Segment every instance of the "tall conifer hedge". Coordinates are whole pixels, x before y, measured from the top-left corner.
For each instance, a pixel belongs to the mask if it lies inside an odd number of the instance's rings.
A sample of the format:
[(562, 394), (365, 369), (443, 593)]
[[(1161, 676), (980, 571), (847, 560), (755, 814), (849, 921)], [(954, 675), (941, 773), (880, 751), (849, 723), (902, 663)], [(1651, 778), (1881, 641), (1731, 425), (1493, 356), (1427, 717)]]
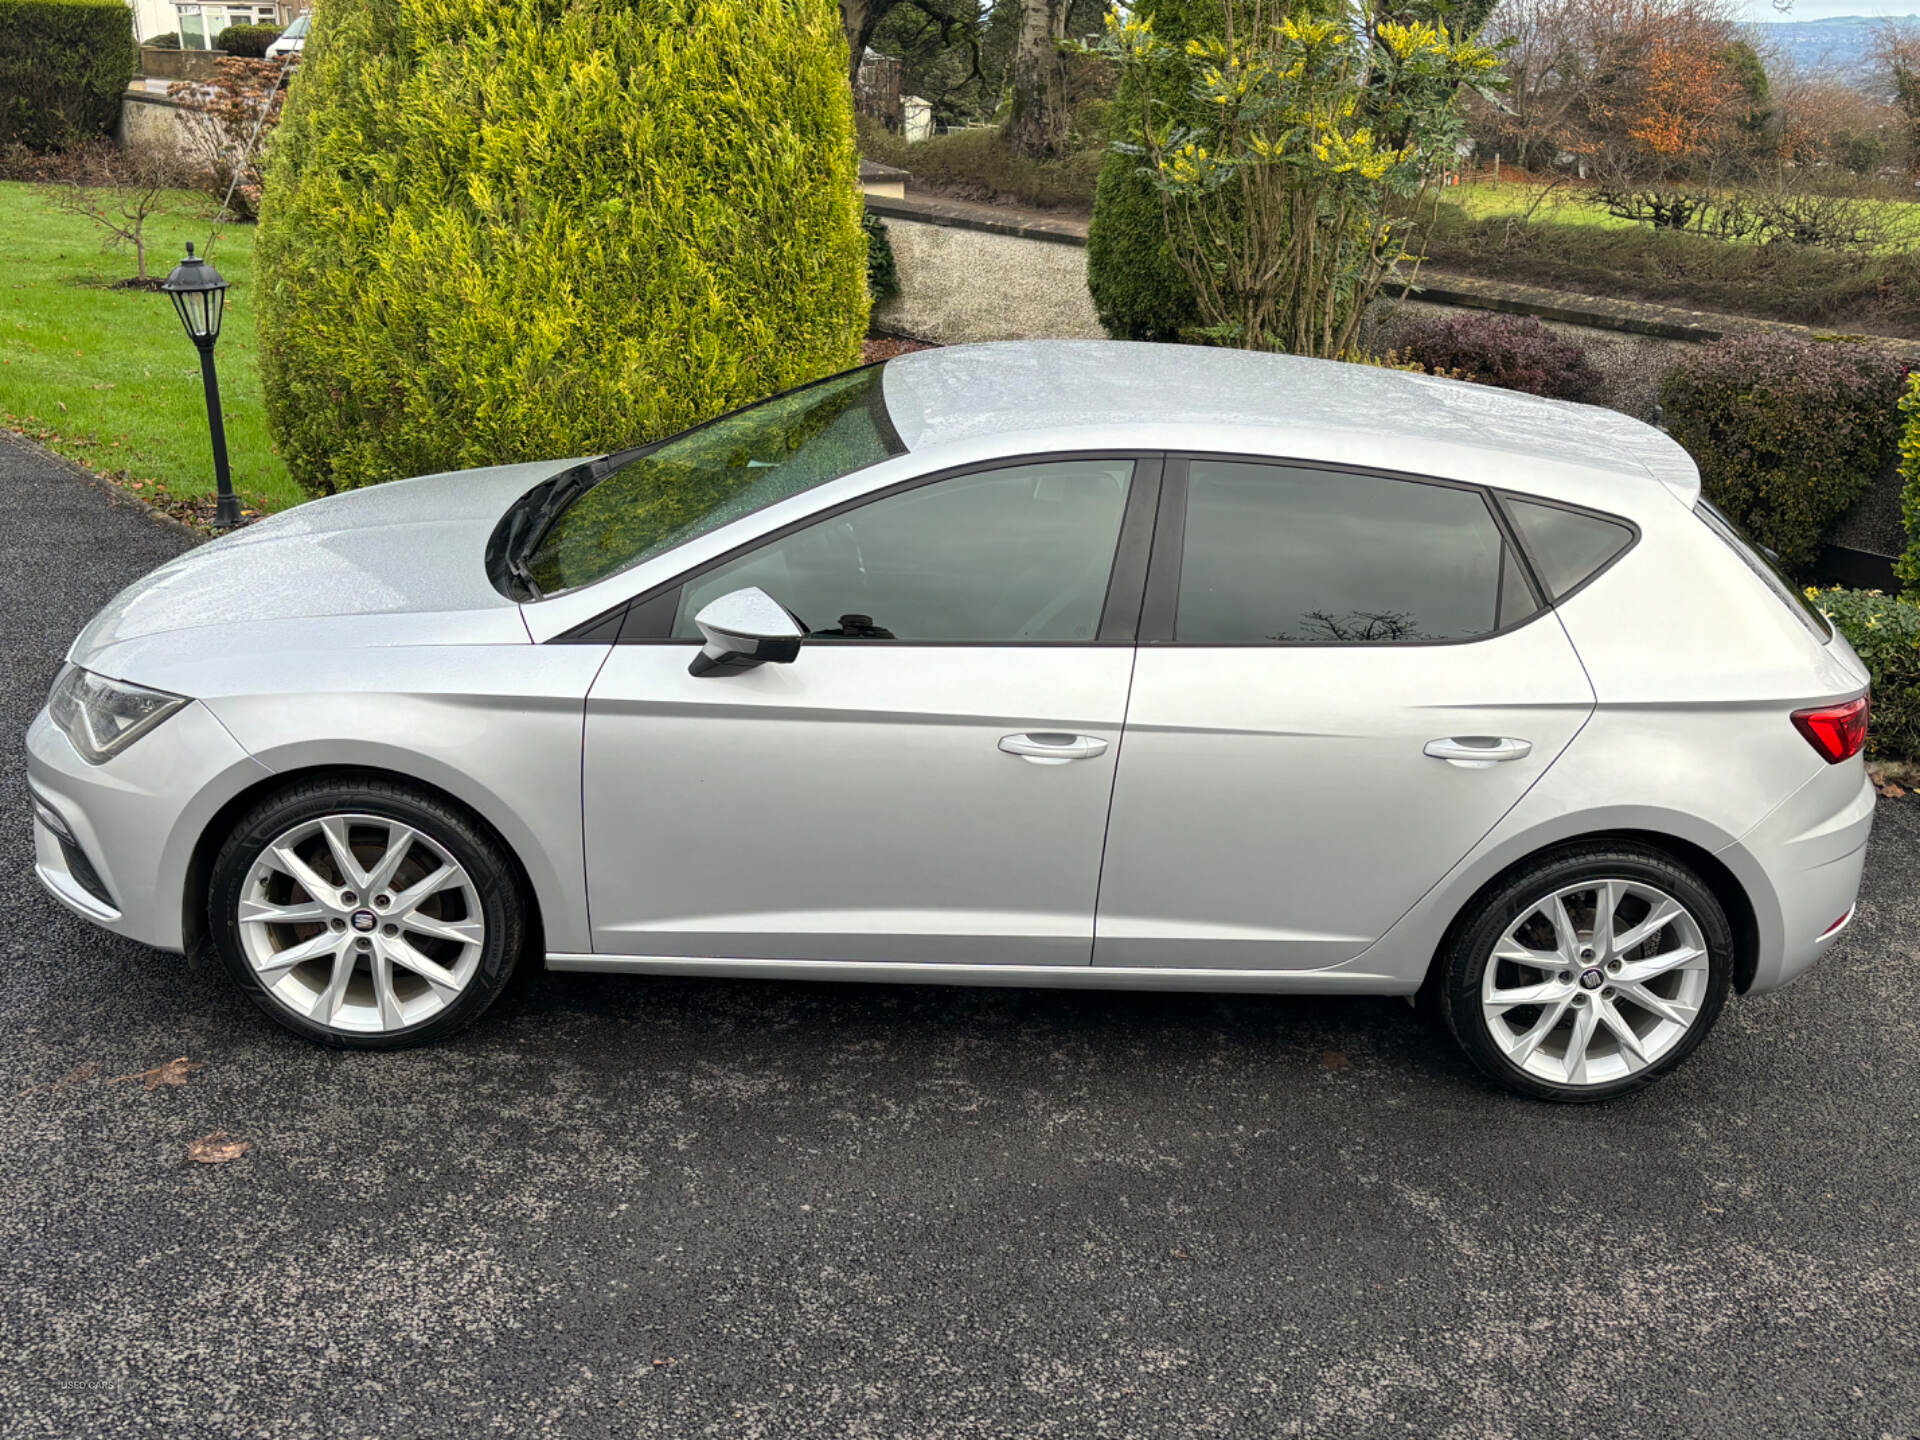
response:
[[(1099, 174), (1088, 242), (1088, 281), (1097, 316), (1110, 335), (1117, 339), (1175, 341), (1184, 329), (1200, 322), (1191, 284), (1174, 259), (1166, 237), (1161, 196), (1141, 170), (1142, 157), (1116, 152), (1108, 155)], [(1119, 126), (1137, 125), (1142, 107), (1139, 85), (1150, 83), (1158, 104), (1194, 114), (1199, 104), (1191, 95), (1194, 76), (1183, 50), (1190, 39), (1223, 32), (1226, 0), (1137, 0), (1133, 13), (1152, 20), (1154, 33), (1168, 45), (1148, 81), (1132, 73), (1123, 80), (1113, 109)]]
[(19, 144), (34, 150), (57, 149), (74, 141), (113, 134), (118, 121), (124, 92), (139, 67), (130, 9), (124, 0), (0, 0), (0, 146)]
[(833, 0), (322, 0), (269, 157), (256, 266), (264, 377), (272, 431), (296, 478), (319, 493), (428, 471), (607, 450), (671, 433), (725, 410), (856, 363), (867, 320), (866, 260), (844, 43)]

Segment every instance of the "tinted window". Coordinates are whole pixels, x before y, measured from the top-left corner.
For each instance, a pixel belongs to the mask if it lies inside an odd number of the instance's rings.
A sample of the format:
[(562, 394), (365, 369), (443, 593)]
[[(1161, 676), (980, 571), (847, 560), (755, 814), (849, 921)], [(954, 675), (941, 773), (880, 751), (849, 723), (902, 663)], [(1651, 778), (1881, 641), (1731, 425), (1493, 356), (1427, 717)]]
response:
[(672, 635), (698, 639), (693, 617), (710, 601), (739, 587), (758, 586), (793, 611), (817, 638), (995, 642), (1094, 640), (1107, 589), (1132, 470), (1129, 461), (1060, 461), (957, 477), (901, 492), (797, 531), (690, 581), (683, 587)]
[[(1174, 638), (1192, 643), (1275, 642), (1368, 643), (1462, 639), (1489, 633), (1500, 625), (1503, 541), (1483, 499), (1474, 491), (1380, 477), (1262, 464), (1195, 460), (1190, 467), (1185, 537)], [(1533, 603), (1521, 585), (1510, 604), (1527, 614)]]
[(1633, 532), (1628, 526), (1590, 514), (1511, 498), (1507, 501), (1509, 512), (1543, 585), (1555, 600), (1564, 597), (1632, 544)]
[(873, 365), (782, 395), (675, 437), (634, 457), (578, 496), (553, 522), (525, 563), (536, 584), (547, 595), (590, 584), (762, 508), (904, 451), (886, 413), (882, 396), (882, 367)]

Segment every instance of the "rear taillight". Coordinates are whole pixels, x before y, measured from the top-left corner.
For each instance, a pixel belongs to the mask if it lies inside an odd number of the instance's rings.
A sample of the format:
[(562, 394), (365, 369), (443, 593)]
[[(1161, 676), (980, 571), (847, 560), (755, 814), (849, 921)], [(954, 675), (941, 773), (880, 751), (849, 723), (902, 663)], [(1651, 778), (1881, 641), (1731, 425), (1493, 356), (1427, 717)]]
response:
[(1837, 764), (1858, 754), (1864, 747), (1867, 739), (1870, 702), (1868, 695), (1844, 703), (1797, 711), (1792, 714), (1792, 723), (1828, 763)]

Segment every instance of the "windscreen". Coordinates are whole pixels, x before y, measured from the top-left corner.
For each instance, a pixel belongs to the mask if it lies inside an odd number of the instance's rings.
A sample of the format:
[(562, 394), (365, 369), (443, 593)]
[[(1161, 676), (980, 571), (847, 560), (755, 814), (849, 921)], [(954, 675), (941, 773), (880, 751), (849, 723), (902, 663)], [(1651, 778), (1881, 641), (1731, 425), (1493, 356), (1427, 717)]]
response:
[(549, 596), (599, 581), (755, 511), (898, 454), (905, 449), (887, 415), (882, 394), (882, 365), (845, 373), (720, 418), (649, 449), (582, 492), (551, 524), (524, 565), (542, 593)]

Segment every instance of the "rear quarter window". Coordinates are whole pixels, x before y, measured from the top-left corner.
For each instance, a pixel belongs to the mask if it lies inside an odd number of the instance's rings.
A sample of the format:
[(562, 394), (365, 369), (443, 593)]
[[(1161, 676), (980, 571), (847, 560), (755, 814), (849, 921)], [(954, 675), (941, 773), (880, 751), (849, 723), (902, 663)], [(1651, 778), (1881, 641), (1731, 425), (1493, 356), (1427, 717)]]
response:
[(1502, 501), (1540, 581), (1553, 601), (1563, 599), (1598, 574), (1634, 543), (1636, 532), (1627, 523), (1590, 512), (1513, 496), (1502, 496)]

